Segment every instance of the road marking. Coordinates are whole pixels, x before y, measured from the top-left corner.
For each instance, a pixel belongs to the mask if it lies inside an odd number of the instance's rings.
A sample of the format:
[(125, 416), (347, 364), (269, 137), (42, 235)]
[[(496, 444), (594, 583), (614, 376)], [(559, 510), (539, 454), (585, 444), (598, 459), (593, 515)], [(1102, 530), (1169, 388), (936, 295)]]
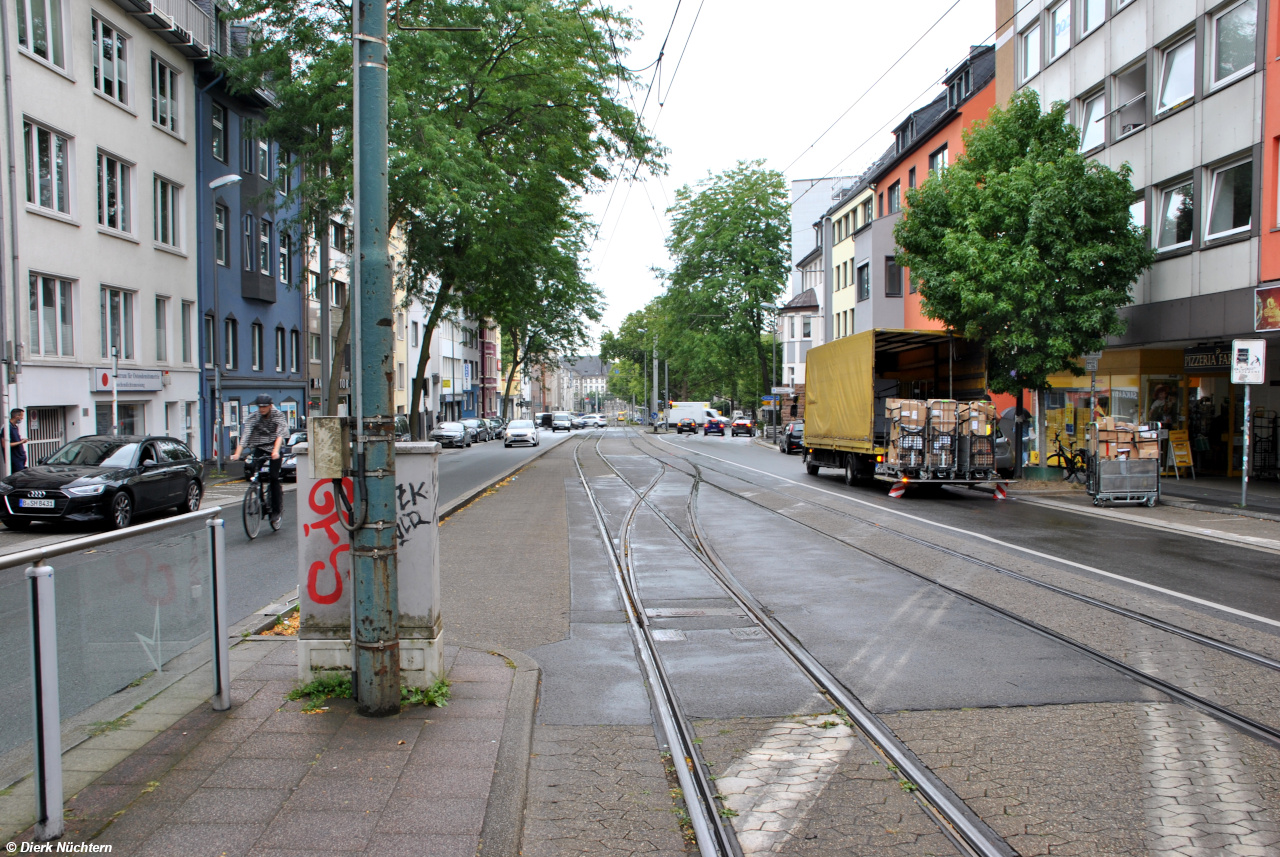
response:
[(1156, 592), (1185, 601), (1227, 613), (1274, 627), (1280, 628), (1279, 621), (1117, 574), (971, 531), (944, 524), (844, 494), (793, 480), (699, 451), (693, 450), (697, 454), (803, 488), (810, 489), (923, 524), (981, 540), (1043, 559)]

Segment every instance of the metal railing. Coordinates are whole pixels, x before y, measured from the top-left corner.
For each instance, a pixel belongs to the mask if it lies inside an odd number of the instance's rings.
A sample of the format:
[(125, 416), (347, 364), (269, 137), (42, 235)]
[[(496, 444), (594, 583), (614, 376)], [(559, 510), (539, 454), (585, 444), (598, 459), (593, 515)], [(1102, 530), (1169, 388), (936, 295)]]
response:
[(171, 18), (176, 26), (184, 30), (200, 45), (207, 48), (213, 45), (214, 19), (191, 0), (151, 0), (153, 6)]
[[(85, 537), (0, 556), (0, 571), (25, 568), (27, 611), (30, 619), (31, 681), (37, 841), (53, 840), (63, 834), (62, 732), (64, 701), (60, 696), (58, 597), (52, 560), (67, 557), (60, 565), (70, 577), (63, 598), (69, 616), (64, 616), (63, 626), (72, 632), (63, 642), (63, 652), (78, 655), (77, 662), (62, 665), (68, 685), (80, 695), (69, 707), (99, 701), (93, 696), (118, 690), (122, 681), (139, 679), (152, 664), (159, 673), (165, 661), (160, 652), (162, 608), (168, 623), (189, 636), (176, 642), (181, 651), (190, 650), (203, 636), (198, 627), (204, 623), (212, 638), (213, 708), (223, 711), (230, 707), (228, 618), (226, 613), (225, 522), (217, 516), (220, 506), (108, 533)], [(208, 532), (207, 555), (197, 530), (132, 548), (123, 541), (204, 520)], [(201, 620), (197, 614), (207, 609), (208, 620)], [(154, 631), (148, 623), (154, 606)], [(104, 545), (122, 549), (100, 551)], [(142, 596), (128, 602), (131, 592)]]

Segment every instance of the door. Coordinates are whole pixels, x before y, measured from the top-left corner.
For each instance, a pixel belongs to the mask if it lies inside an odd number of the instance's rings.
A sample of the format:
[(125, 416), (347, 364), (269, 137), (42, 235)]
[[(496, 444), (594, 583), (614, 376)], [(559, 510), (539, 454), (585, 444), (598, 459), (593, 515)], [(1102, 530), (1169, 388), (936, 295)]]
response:
[(64, 415), (62, 407), (31, 407), (27, 414), (27, 460), (29, 465), (34, 465), (42, 458), (54, 452), (66, 442)]
[(149, 441), (144, 444), (139, 457), (137, 477), (134, 484), (135, 501), (138, 510), (154, 509), (177, 503), (174, 483), (180, 480), (180, 475), (174, 465), (163, 458), (156, 441)]

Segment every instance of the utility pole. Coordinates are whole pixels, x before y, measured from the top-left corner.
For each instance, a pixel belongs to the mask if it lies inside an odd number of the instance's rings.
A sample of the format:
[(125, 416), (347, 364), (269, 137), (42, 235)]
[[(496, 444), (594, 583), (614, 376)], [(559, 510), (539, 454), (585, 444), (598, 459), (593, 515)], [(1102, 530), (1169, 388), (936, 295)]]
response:
[(659, 411), (658, 404), (658, 360), (656, 342), (656, 334), (653, 341), (653, 403), (652, 414), (654, 414), (653, 425), (654, 434), (658, 432), (658, 423), (656, 415)]
[(353, 5), (355, 160), (354, 182), (355, 274), (352, 284), (360, 290), (351, 302), (358, 324), (360, 388), (356, 401), (356, 488), (366, 510), (361, 524), (354, 534), (351, 558), (354, 586), (354, 687), (359, 713), (372, 717), (398, 713), (401, 703), (395, 496), (394, 419), (390, 397), (394, 368), (391, 271), (388, 248), (388, 147), (387, 0), (358, 0)]

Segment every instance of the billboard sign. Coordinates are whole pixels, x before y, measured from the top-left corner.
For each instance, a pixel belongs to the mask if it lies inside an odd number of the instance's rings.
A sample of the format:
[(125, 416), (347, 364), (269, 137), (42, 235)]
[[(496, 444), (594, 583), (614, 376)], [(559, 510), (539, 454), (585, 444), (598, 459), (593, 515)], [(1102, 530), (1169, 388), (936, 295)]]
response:
[(1239, 339), (1232, 342), (1231, 384), (1263, 384), (1265, 379), (1266, 340), (1249, 340)]

